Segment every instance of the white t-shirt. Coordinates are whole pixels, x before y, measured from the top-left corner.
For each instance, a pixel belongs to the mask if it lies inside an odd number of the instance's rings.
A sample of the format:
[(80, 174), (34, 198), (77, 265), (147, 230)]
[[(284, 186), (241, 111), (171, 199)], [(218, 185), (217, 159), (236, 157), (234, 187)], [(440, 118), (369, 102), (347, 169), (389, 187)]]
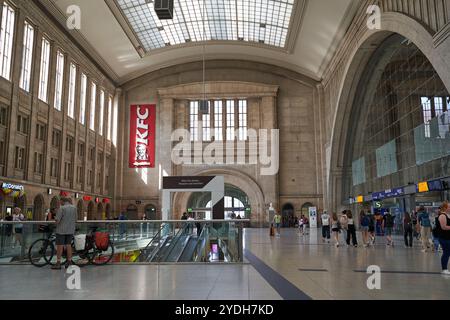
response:
[(353, 225), (354, 223), (353, 218), (348, 218), (348, 225)]
[(322, 225), (325, 226), (329, 226), (330, 221), (330, 217), (329, 214), (322, 214), (321, 218), (322, 220)]

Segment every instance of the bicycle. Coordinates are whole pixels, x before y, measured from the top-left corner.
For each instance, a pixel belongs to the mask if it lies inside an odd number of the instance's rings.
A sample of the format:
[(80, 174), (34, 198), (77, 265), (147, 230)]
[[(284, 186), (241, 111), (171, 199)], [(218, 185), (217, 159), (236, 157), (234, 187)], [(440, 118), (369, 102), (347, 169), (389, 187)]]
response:
[[(111, 260), (114, 255), (114, 246), (110, 240), (105, 250), (98, 248), (95, 242), (95, 227), (90, 234), (86, 235), (86, 242), (84, 250), (76, 250), (73, 238), (71, 245), (73, 254), (72, 261), (75, 265), (84, 266), (88, 264), (99, 265), (104, 265), (111, 261)], [(53, 260), (56, 250), (56, 235), (51, 232), (47, 232), (48, 234), (47, 238), (39, 239), (32, 243), (28, 252), (28, 258), (31, 264), (37, 267), (43, 267), (49, 264), (52, 265), (56, 263)], [(66, 265), (66, 259), (65, 250), (62, 257), (65, 259), (61, 263)], [(74, 259), (77, 255), (79, 259)]]

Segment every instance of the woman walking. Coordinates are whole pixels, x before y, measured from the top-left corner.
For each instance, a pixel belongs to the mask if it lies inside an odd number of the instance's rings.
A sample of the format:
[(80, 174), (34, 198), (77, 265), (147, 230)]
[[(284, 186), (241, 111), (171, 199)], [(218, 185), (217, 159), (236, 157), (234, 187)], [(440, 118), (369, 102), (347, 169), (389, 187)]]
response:
[(412, 248), (413, 244), (413, 228), (412, 219), (409, 213), (405, 211), (403, 223), (404, 229), (404, 235), (405, 247), (408, 248), (408, 247)]
[(350, 239), (352, 239), (352, 244), (355, 248), (356, 247), (358, 246), (356, 234), (356, 228), (354, 223), (353, 216), (351, 210), (347, 210), (346, 214), (347, 218), (347, 235), (346, 242), (349, 247), (350, 245)]
[(364, 210), (363, 209), (360, 213), (360, 228), (361, 230), (363, 243), (364, 247), (367, 247), (369, 244), (369, 219), (370, 219), (366, 214)]
[(436, 233), (439, 239), (439, 242), (442, 248), (443, 252), (441, 259), (442, 274), (446, 275), (450, 275), (450, 271), (448, 269), (448, 264), (450, 256), (450, 220), (449, 207), (447, 202), (445, 202), (442, 207), (442, 209), (439, 215)]
[(339, 247), (339, 233), (340, 231), (338, 217), (336, 213), (335, 212), (332, 214), (331, 221), (333, 235), (335, 239), (335, 246), (338, 247)]

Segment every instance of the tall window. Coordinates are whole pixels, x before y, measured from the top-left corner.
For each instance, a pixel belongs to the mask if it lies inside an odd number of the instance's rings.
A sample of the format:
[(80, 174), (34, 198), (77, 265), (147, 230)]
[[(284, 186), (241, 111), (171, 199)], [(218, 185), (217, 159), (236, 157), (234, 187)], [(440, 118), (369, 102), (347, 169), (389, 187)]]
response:
[(0, 107), (0, 125), (3, 126), (7, 126), (7, 109), (5, 107), (1, 106)]
[(425, 135), (426, 137), (430, 137), (431, 135), (430, 130), (430, 126), (429, 122), (431, 121), (432, 117), (431, 103), (431, 99), (427, 97), (422, 97), (421, 100), (423, 114), (425, 126)]
[(214, 136), (216, 141), (222, 141), (223, 139), (223, 112), (222, 101), (214, 101)]
[(42, 39), (41, 57), (40, 68), (39, 91), (39, 99), (45, 102), (48, 102), (48, 82), (49, 74), (50, 46), (50, 42), (45, 38)]
[(109, 96), (108, 103), (108, 121), (107, 138), (110, 142), (111, 141), (112, 127), (112, 102), (113, 104), (112, 98), (113, 97)]
[(443, 98), (441, 97), (434, 97), (434, 108), (435, 114), (434, 116), (436, 117), (444, 113), (444, 107)]
[(226, 101), (227, 111), (226, 127), (227, 133), (227, 140), (230, 141), (234, 140), (235, 122), (235, 104), (234, 100), (228, 100)]
[(12, 56), (13, 35), (14, 31), (15, 14), (13, 8), (5, 2), (3, 4), (2, 17), (2, 21), (0, 33), (0, 76), (10, 81), (10, 75)]
[(115, 147), (117, 145), (118, 125), (118, 105), (117, 101), (115, 102), (113, 102), (113, 121), (112, 141)]
[(50, 175), (51, 177), (55, 177), (55, 179), (58, 175), (58, 172), (59, 160), (55, 158), (51, 158)]
[(24, 170), (25, 166), (25, 148), (16, 146), (15, 159), (15, 168), (19, 170)]
[(71, 63), (70, 66), (69, 92), (68, 101), (68, 116), (73, 119), (74, 119), (75, 104), (75, 100), (76, 80), (77, 72), (75, 64)]
[(57, 55), (56, 75), (55, 88), (55, 95), (54, 108), (60, 111), (61, 111), (62, 107), (62, 94), (63, 86), (64, 64), (64, 56), (62, 52), (58, 50)]
[(80, 100), (80, 107), (79, 122), (83, 125), (85, 125), (86, 102), (87, 94), (87, 76), (84, 74), (82, 74), (81, 77)]
[(203, 136), (202, 135), (203, 141), (210, 141), (211, 139), (211, 120), (210, 116), (211, 114), (210, 109), (211, 111), (211, 105), (209, 101), (206, 103), (208, 103), (207, 108), (208, 106), (208, 113), (206, 114), (202, 114), (202, 118)]
[(198, 133), (198, 127), (199, 123), (198, 122), (199, 102), (197, 101), (191, 101), (190, 104), (190, 129), (191, 141), (198, 141), (199, 136)]
[(97, 87), (95, 83), (93, 82), (92, 81), (91, 90), (91, 95), (90, 114), (90, 129), (95, 131), (95, 118), (96, 100), (96, 91)]
[(239, 100), (238, 104), (239, 106), (239, 140), (247, 140), (247, 101), (245, 100)]
[(99, 134), (102, 135), (103, 135), (103, 130), (104, 124), (103, 126), (104, 114), (104, 108), (105, 96), (105, 92), (102, 90), (101, 89), (100, 96), (100, 107), (99, 130)]
[(34, 28), (27, 22), (25, 22), (24, 34), (23, 45), (23, 51), (21, 71), (20, 80), (20, 88), (28, 92), (29, 92), (30, 88), (31, 70), (33, 53), (34, 35)]
[(35, 153), (34, 171), (34, 172), (40, 174), (44, 173), (43, 172), (43, 154), (36, 152)]

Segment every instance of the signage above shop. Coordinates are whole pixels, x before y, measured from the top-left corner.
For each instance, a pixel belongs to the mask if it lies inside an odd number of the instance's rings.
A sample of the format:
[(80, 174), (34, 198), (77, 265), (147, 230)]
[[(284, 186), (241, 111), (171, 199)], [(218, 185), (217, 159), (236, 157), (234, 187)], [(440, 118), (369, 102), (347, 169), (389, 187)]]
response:
[(428, 192), (429, 191), (428, 184), (427, 182), (421, 182), (419, 183), (418, 183), (417, 187), (417, 191), (420, 193)]
[(24, 190), (24, 186), (22, 185), (18, 185), (7, 183), (2, 183), (2, 189), (9, 189), (15, 191), (22, 191)]
[(60, 196), (64, 197), (68, 197), (70, 193), (66, 191), (60, 191)]
[(373, 200), (381, 200), (381, 199), (397, 197), (403, 195), (404, 195), (404, 188), (393, 188), (395, 189), (390, 189), (380, 192), (375, 192), (372, 194)]
[(364, 198), (361, 194), (361, 196), (356, 197), (356, 203), (363, 203), (364, 202)]
[(85, 201), (89, 201), (93, 198), (90, 196), (83, 196), (83, 200)]
[(106, 198), (101, 201), (104, 203), (110, 203), (110, 199), (106, 199)]

